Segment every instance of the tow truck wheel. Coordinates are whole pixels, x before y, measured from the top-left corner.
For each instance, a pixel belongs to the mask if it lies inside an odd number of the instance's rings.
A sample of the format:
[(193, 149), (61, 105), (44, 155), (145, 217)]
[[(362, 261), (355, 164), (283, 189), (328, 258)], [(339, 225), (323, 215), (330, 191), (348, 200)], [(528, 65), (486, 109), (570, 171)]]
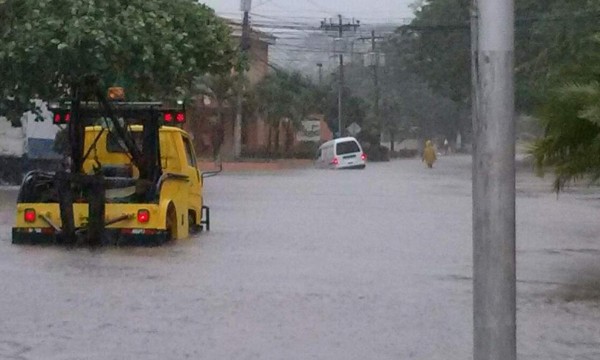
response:
[(167, 241), (172, 241), (176, 239), (177, 232), (176, 228), (177, 224), (177, 220), (176, 213), (174, 206), (171, 204), (168, 208), (166, 218)]
[(190, 210), (188, 213), (188, 225), (189, 233), (192, 234), (196, 234), (200, 232), (201, 230), (201, 226), (197, 224), (197, 220), (195, 211)]

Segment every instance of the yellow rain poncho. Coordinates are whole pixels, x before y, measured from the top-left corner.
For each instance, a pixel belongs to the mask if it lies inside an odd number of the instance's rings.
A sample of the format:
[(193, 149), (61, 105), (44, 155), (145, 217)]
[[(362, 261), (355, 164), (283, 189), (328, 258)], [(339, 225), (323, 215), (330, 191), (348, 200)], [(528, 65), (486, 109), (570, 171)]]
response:
[(426, 141), (425, 148), (423, 152), (423, 156), (422, 160), (426, 163), (429, 168), (432, 168), (434, 163), (437, 159), (435, 148), (434, 148), (432, 143), (430, 140)]

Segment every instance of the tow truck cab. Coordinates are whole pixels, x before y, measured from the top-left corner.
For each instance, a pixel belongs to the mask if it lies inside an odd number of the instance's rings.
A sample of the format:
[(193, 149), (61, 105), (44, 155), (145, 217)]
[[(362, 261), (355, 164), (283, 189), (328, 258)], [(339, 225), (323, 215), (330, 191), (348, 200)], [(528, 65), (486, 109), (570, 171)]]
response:
[[(86, 114), (80, 107), (77, 115), (61, 110), (54, 120), (62, 123), (73, 122), (68, 124), (70, 140), (79, 133), (84, 140), (71, 143), (71, 152), (74, 157), (70, 172), (64, 171), (53, 173), (34, 171), (25, 176), (18, 196), (16, 223), (12, 233), (12, 242), (18, 244), (72, 244), (85, 241), (100, 245), (159, 245), (169, 240), (188, 238), (189, 233), (204, 229), (209, 230), (209, 208), (204, 206), (202, 194), (203, 178), (198, 168), (190, 135), (176, 125), (185, 121), (185, 113), (161, 110), (156, 104), (147, 105), (120, 103), (115, 108), (113, 121), (125, 121), (118, 131), (107, 123), (103, 125), (77, 126), (75, 115), (81, 125)], [(150, 115), (153, 120), (142, 124), (130, 124), (126, 120), (142, 114)]]

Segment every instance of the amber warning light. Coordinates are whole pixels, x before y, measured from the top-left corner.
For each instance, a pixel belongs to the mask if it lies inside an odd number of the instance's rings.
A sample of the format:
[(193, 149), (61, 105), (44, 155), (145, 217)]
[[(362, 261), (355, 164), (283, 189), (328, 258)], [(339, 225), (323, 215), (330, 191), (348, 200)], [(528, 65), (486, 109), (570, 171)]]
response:
[(125, 99), (125, 95), (124, 88), (120, 87), (110, 87), (108, 90), (108, 96), (109, 100), (114, 101), (124, 101)]

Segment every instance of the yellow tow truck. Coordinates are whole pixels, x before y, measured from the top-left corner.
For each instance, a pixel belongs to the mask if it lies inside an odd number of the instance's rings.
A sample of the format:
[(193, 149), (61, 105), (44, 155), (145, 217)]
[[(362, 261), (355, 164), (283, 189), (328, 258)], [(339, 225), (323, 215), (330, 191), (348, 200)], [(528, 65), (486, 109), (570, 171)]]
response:
[(110, 88), (108, 99), (95, 90), (97, 101), (84, 101), (76, 96), (69, 102), (51, 108), (54, 124), (67, 126), (70, 154), (68, 168), (54, 173), (33, 170), (24, 177), (17, 200), (16, 223), (12, 230), (12, 244), (119, 245), (157, 246), (171, 240), (186, 239), (190, 233), (210, 229), (210, 209), (204, 203), (202, 194), (203, 179), (217, 172), (199, 172), (191, 136), (181, 128), (186, 119), (185, 109), (181, 103), (174, 107), (167, 107), (159, 102), (124, 102), (122, 88)]

